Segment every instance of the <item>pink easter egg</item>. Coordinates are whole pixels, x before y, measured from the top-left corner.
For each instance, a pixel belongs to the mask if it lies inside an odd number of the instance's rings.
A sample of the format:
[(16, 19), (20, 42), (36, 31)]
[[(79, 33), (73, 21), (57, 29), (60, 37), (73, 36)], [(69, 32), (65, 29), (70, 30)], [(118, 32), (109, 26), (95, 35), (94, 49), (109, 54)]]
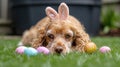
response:
[(111, 51), (110, 47), (106, 46), (103, 46), (98, 50), (102, 53), (107, 53)]
[(48, 54), (49, 54), (49, 50), (45, 47), (38, 47), (37, 50), (39, 53)]
[(22, 54), (23, 54), (25, 49), (28, 48), (24, 46), (20, 46), (18, 47), (17, 47), (15, 51), (17, 52), (15, 53)]

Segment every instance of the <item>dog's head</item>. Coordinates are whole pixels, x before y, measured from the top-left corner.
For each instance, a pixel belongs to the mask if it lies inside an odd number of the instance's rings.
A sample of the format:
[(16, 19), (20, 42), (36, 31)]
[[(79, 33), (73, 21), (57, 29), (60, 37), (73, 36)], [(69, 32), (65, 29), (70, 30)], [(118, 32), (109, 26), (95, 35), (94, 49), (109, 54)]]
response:
[(46, 32), (44, 44), (50, 51), (52, 53), (65, 54), (70, 52), (71, 51), (71, 47), (75, 45), (74, 41), (75, 39), (75, 33), (73, 28), (75, 28), (75, 25), (78, 25), (74, 23), (67, 18), (70, 18), (69, 14), (69, 10), (68, 6), (64, 3), (61, 3), (58, 9), (58, 13), (52, 8), (51, 7), (47, 7), (46, 9), (46, 13), (48, 17), (50, 20), (51, 24), (49, 24), (49, 25)]

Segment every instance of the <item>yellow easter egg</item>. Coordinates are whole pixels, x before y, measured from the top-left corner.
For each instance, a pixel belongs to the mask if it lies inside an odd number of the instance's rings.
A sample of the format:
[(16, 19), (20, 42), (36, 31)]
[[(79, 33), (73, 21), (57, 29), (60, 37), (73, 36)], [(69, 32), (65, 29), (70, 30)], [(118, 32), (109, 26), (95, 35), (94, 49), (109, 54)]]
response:
[(90, 53), (92, 53), (96, 51), (97, 49), (97, 47), (95, 43), (91, 42), (87, 44), (87, 46), (86, 44), (84, 48), (85, 52)]

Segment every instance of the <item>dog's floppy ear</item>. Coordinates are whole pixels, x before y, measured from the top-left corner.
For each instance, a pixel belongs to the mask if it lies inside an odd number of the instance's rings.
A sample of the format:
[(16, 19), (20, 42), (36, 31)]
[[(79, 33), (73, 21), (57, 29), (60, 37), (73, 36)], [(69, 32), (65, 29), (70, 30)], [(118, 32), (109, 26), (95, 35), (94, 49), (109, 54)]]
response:
[(68, 18), (69, 14), (69, 9), (67, 5), (65, 3), (61, 3), (58, 9), (59, 17), (61, 20), (66, 20)]
[(85, 32), (84, 31), (84, 30), (75, 29), (76, 32), (74, 41), (73, 42), (72, 47), (76, 50), (82, 52), (84, 52), (84, 48), (86, 44), (87, 44), (91, 41), (88, 34)]
[(52, 8), (51, 7), (47, 7), (45, 10), (48, 17), (52, 20), (58, 19), (58, 13)]
[(46, 47), (48, 44), (46, 40), (46, 36), (44, 36), (43, 39), (42, 45), (40, 45)]

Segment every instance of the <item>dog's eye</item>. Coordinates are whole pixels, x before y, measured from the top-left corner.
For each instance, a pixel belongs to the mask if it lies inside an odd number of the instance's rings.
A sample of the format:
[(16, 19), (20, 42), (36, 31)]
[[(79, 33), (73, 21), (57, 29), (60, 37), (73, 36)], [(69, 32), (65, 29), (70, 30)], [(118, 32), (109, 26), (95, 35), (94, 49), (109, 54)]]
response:
[(49, 34), (48, 36), (50, 39), (54, 39), (54, 35), (53, 34)]
[(67, 39), (69, 39), (71, 36), (72, 35), (66, 34), (65, 37)]

